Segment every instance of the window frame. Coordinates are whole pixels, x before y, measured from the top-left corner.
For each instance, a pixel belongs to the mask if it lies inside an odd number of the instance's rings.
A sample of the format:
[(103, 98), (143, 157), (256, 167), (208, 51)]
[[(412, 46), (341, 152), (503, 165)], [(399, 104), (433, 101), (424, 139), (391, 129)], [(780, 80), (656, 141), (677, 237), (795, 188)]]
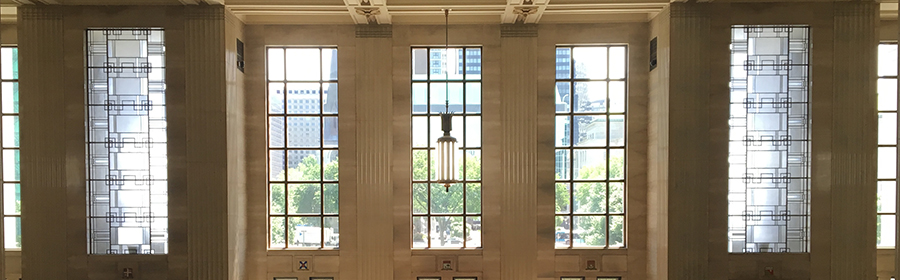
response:
[[(334, 218), (340, 224), (340, 180), (339, 176), (333, 180), (325, 180), (325, 151), (334, 151), (339, 156), (340, 145), (326, 146), (325, 127), (325, 118), (332, 118), (337, 125), (334, 132), (339, 142), (339, 110), (337, 106), (333, 113), (326, 113), (324, 108), (325, 84), (332, 84), (339, 89), (339, 80), (336, 74), (334, 79), (326, 78), (327, 74), (322, 71), (324, 61), (322, 57), (325, 50), (333, 50), (333, 62), (337, 64), (338, 46), (267, 45), (265, 49), (265, 54), (266, 130), (266, 168), (267, 172), (266, 195), (266, 214), (267, 250), (339, 250), (340, 242), (339, 235), (335, 246), (326, 246), (325, 222), (326, 218)], [(319, 80), (288, 80), (288, 59), (286, 54), (288, 49), (319, 50)], [(318, 102), (318, 113), (290, 113), (288, 98), (288, 88), (291, 83), (319, 83)], [(319, 153), (319, 180), (293, 180), (288, 177), (290, 151), (312, 151)], [(291, 184), (304, 185), (317, 184), (320, 198), (318, 214), (308, 214), (290, 213), (289, 209), (290, 203), (289, 192)], [(291, 218), (319, 218), (320, 238), (318, 247), (308, 246), (290, 246), (289, 240)], [(311, 129), (318, 129), (319, 147), (291, 147), (288, 137), (289, 131), (289, 121), (290, 117), (311, 118), (318, 118), (318, 128), (313, 128), (307, 124), (301, 124), (297, 132), (308, 136)], [(281, 49), (283, 62), (282, 76), (280, 80), (273, 80), (269, 72), (271, 59), (269, 55), (271, 49)], [(273, 247), (272, 222), (274, 218), (283, 218), (284, 228), (284, 247)], [(334, 185), (337, 189), (337, 210), (333, 213), (325, 213), (325, 185)], [(282, 151), (284, 179), (275, 181), (272, 177), (272, 151)], [(273, 213), (272, 208), (272, 188), (276, 185), (282, 185), (284, 209), (283, 213)], [(275, 113), (271, 111), (272, 106), (271, 87), (272, 83), (281, 83), (282, 96), (281, 113)], [(282, 118), (282, 147), (272, 147), (272, 118)], [(309, 110), (310, 104), (301, 104), (304, 108)], [(336, 67), (333, 71), (339, 71)]]
[[(895, 200), (895, 207), (894, 211), (878, 211), (876, 208), (876, 222), (878, 222), (882, 216), (893, 216), (895, 223), (895, 232), (897, 227), (896, 220), (897, 210), (896, 195), (900, 174), (895, 174), (894, 178), (879, 178), (876, 174), (876, 192), (878, 191), (878, 183), (885, 182), (894, 182), (895, 191), (895, 197), (892, 198)], [(891, 113), (895, 114), (895, 121), (900, 119), (900, 104), (895, 104), (895, 110), (882, 110), (876, 107), (876, 114), (880, 116), (883, 113)], [(883, 80), (892, 80), (895, 85), (898, 83), (898, 73), (894, 73), (894, 75), (882, 75), (876, 70), (877, 81), (879, 82)], [(893, 148), (897, 151), (900, 151), (900, 147), (897, 146), (900, 142), (895, 140), (895, 144), (883, 144), (877, 143), (877, 149), (884, 148)], [(892, 45), (899, 48), (897, 41), (880, 41), (878, 45), (879, 47), (883, 45)], [(876, 248), (881, 249), (885, 249), (896, 248), (896, 244), (892, 246), (879, 246), (876, 241)], [(900, 101), (900, 91), (895, 90), (892, 94), (893, 94), (896, 101)], [(900, 157), (897, 157), (896, 165), (900, 166)], [(876, 204), (879, 202), (877, 198), (881, 193), (876, 193)], [(895, 132), (900, 133), (900, 130), (895, 128)], [(881, 59), (877, 59), (877, 63), (881, 63)], [(896, 243), (896, 233), (895, 238), (893, 242)], [(878, 91), (876, 85), (876, 93)], [(881, 138), (879, 134), (877, 138)]]
[[(628, 245), (628, 198), (627, 169), (628, 155), (628, 105), (630, 89), (629, 84), (630, 75), (629, 70), (630, 52), (629, 45), (624, 43), (614, 43), (610, 44), (589, 44), (583, 45), (559, 44), (554, 47), (554, 89), (561, 83), (567, 83), (569, 87), (568, 102), (569, 109), (564, 113), (554, 109), (554, 129), (556, 129), (559, 117), (567, 117), (569, 121), (568, 125), (570, 129), (566, 134), (569, 140), (567, 145), (557, 146), (554, 138), (554, 160), (560, 151), (565, 151), (567, 155), (566, 168), (568, 179), (554, 178), (554, 198), (558, 184), (568, 184), (567, 192), (569, 201), (567, 213), (561, 213), (554, 210), (554, 220), (561, 217), (568, 218), (569, 223), (568, 236), (569, 244), (563, 248), (557, 241), (556, 221), (554, 221), (554, 249), (560, 250), (573, 249), (626, 249)], [(602, 79), (582, 78), (576, 78), (574, 53), (576, 48), (606, 48), (606, 78)], [(575, 213), (574, 205), (575, 201), (574, 187), (576, 183), (593, 183), (606, 184), (605, 205), (605, 213)], [(578, 116), (602, 116), (606, 117), (605, 144), (601, 146), (577, 146), (574, 140), (575, 129), (574, 120)], [(605, 110), (601, 112), (576, 112), (574, 107), (575, 93), (575, 84), (581, 82), (606, 82)], [(575, 150), (605, 150), (605, 179), (575, 179), (574, 168), (575, 163), (573, 154)], [(605, 228), (605, 246), (574, 246), (575, 217), (604, 217), (606, 223)], [(625, 59), (624, 64), (624, 77), (615, 79), (610, 78), (610, 51), (611, 47), (623, 47)], [(622, 82), (624, 87), (623, 111), (614, 113), (610, 112), (609, 86), (610, 82)], [(621, 183), (623, 191), (622, 213), (610, 213), (610, 183)], [(621, 217), (623, 226), (622, 231), (622, 246), (611, 246), (610, 239), (610, 233), (611, 217)], [(610, 179), (611, 155), (610, 151), (622, 149), (622, 179)], [(610, 144), (610, 134), (612, 125), (611, 116), (622, 116), (622, 146), (614, 146)], [(561, 70), (560, 65), (564, 60), (559, 58), (559, 49), (568, 49), (568, 75), (565, 79), (558, 76), (557, 71)], [(555, 159), (554, 166), (558, 163)]]
[[(21, 251), (21, 246), (15, 247), (10, 247), (6, 240), (7, 231), (13, 230), (17, 231), (15, 235), (18, 239), (21, 239), (21, 212), (9, 214), (6, 210), (6, 204), (8, 199), (6, 196), (6, 185), (15, 185), (19, 186), (19, 194), (21, 189), (21, 184), (20, 180), (8, 180), (5, 175), (5, 172), (0, 172), (0, 185), (2, 185), (2, 189), (0, 189), (0, 208), (2, 212), (3, 233), (2, 234), (4, 248), (0, 248), (4, 251)], [(19, 108), (15, 103), (18, 98), (18, 83), (19, 79), (16, 73), (18, 72), (17, 65), (10, 65), (12, 67), (11, 79), (4, 78), (0, 74), (0, 84), (12, 83), (14, 95), (11, 101), (14, 102), (14, 112), (9, 113), (0, 111), (0, 118), (11, 117), (15, 118), (17, 125), (20, 125), (19, 120)], [(10, 57), (18, 62), (18, 46), (14, 44), (8, 45), (0, 45), (0, 49), (12, 49), (15, 54)], [(7, 147), (3, 144), (2, 151), (11, 150), (20, 151), (20, 143), (12, 147)], [(16, 227), (10, 228), (5, 221), (11, 217), (15, 222), (17, 219)], [(3, 159), (5, 153), (0, 153), (0, 169), (5, 170), (4, 164), (6, 163)], [(13, 163), (17, 166), (21, 165), (20, 159), (17, 158)], [(19, 202), (21, 205), (21, 195), (18, 199), (13, 199), (8, 202)], [(3, 122), (0, 122), (0, 131), (5, 131)], [(5, 91), (0, 86), (0, 96), (5, 95)], [(2, 107), (4, 100), (0, 97), (0, 107)], [(18, 132), (16, 132), (14, 137), (18, 138)], [(0, 137), (5, 137), (5, 135), (0, 135)], [(3, 58), (0, 58), (1, 63)]]
[[(414, 124), (417, 117), (423, 117), (426, 121), (426, 130), (421, 132), (428, 133), (435, 132), (433, 120), (439, 117), (439, 113), (431, 112), (432, 83), (443, 84), (447, 87), (454, 83), (461, 83), (460, 99), (464, 112), (451, 112), (454, 120), (462, 118), (461, 127), (453, 126), (454, 131), (461, 131), (458, 141), (457, 149), (461, 154), (458, 164), (462, 167), (462, 174), (455, 185), (460, 185), (462, 190), (462, 209), (460, 214), (432, 213), (432, 190), (438, 184), (433, 177), (433, 163), (434, 141), (439, 135), (428, 135), (426, 146), (422, 147), (417, 147), (414, 139), (410, 146), (411, 150), (410, 164), (414, 164), (417, 151), (425, 151), (426, 159), (426, 180), (417, 179), (413, 174), (415, 167), (411, 168), (411, 182), (410, 186), (411, 194), (410, 229), (411, 239), (410, 249), (415, 250), (471, 250), (483, 248), (483, 235), (479, 229), (480, 243), (478, 247), (468, 247), (470, 233), (466, 227), (468, 218), (473, 217), (478, 219), (483, 226), (484, 219), (483, 204), (483, 171), (477, 180), (466, 179), (466, 161), (469, 151), (478, 151), (479, 166), (483, 167), (483, 93), (483, 60), (484, 50), (483, 46), (458, 45), (450, 46), (410, 46), (410, 117), (410, 134), (413, 138), (416, 132)], [(461, 247), (433, 247), (432, 242), (432, 221), (433, 217), (461, 217), (463, 225), (462, 242)], [(461, 78), (444, 77), (441, 72), (433, 73), (435, 65), (449, 68), (450, 61), (433, 60), (435, 55), (432, 50), (448, 50), (461, 50), (462, 56), (457, 62), (462, 72)], [(466, 120), (470, 117), (477, 117), (480, 121), (479, 143), (478, 147), (466, 145), (468, 126)], [(426, 247), (416, 247), (415, 242), (415, 218), (426, 218)], [(479, 84), (479, 99), (477, 104), (481, 108), (476, 112), (469, 112), (466, 108), (468, 104), (468, 86), (471, 82)], [(476, 215), (468, 213), (469, 199), (468, 184), (478, 184), (479, 211)], [(424, 113), (416, 113), (414, 109), (416, 85), (424, 83), (426, 92), (425, 103), (426, 109)], [(426, 62), (425, 79), (417, 79), (415, 69), (415, 52), (424, 49)], [(416, 185), (424, 184), (426, 189), (425, 213), (416, 213)], [(477, 78), (469, 78), (470, 60), (470, 52), (473, 48), (479, 52)], [(438, 93), (440, 95), (444, 95), (443, 91)]]

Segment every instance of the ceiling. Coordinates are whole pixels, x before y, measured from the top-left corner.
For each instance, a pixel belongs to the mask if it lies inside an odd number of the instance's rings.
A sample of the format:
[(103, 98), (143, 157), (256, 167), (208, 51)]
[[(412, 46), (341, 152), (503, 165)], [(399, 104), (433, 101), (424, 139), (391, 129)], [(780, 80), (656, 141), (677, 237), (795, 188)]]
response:
[[(579, 23), (647, 21), (666, 6), (671, 0), (0, 0), (0, 19), (4, 22), (15, 21), (16, 6), (32, 4), (71, 5), (172, 5), (223, 4), (247, 24), (365, 24), (369, 23), (386, 24), (444, 24), (443, 9), (451, 9), (450, 24), (469, 23), (495, 24), (500, 23)], [(898, 0), (881, 1), (882, 19), (897, 19)], [(702, 1), (730, 1), (726, 0), (697, 0)]]

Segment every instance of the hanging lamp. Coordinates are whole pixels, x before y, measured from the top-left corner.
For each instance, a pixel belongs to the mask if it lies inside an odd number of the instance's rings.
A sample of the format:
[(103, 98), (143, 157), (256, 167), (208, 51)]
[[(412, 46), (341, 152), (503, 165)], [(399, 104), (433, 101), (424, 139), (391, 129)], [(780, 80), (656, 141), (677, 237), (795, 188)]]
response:
[(452, 121), (451, 123), (452, 114), (449, 110), (449, 58), (450, 60), (449, 51), (449, 9), (444, 9), (445, 17), (445, 67), (443, 67), (445, 72), (445, 112), (440, 114), (442, 126), (443, 135), (437, 139), (436, 147), (437, 149), (437, 182), (444, 185), (446, 192), (449, 192), (449, 187), (453, 184), (457, 183), (457, 160), (456, 150), (457, 140), (450, 133), (452, 129)]

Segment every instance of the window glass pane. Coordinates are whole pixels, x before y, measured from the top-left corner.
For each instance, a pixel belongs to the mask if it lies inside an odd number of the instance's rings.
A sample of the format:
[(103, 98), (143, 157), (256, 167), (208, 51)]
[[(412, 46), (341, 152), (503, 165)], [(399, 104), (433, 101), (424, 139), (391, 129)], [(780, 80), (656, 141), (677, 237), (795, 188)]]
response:
[[(733, 253), (780, 252), (804, 252), (808, 250), (809, 230), (808, 223), (810, 166), (809, 161), (808, 112), (806, 108), (810, 89), (808, 81), (809, 32), (806, 26), (733, 26), (731, 44), (732, 60), (730, 113), (729, 175), (729, 208), (728, 251)], [(782, 63), (790, 63), (790, 67), (781, 67)], [(789, 216), (789, 222), (784, 223), (784, 216)], [(777, 60), (781, 64), (771, 64), (771, 60)]]
[(337, 48), (268, 47), (269, 85), (268, 97), (269, 139), (270, 200), (269, 213), (271, 227), (269, 231), (270, 247), (275, 249), (294, 248), (336, 248), (339, 243), (339, 232), (338, 223), (340, 194), (339, 173), (339, 109)]
[(320, 62), (320, 53), (319, 49), (313, 48), (286, 48), (285, 53), (286, 79), (290, 81), (321, 81)]
[(578, 82), (574, 83), (574, 102), (575, 112), (582, 113), (597, 113), (606, 112), (607, 87), (608, 83), (601, 81), (595, 82)]
[(883, 78), (878, 80), (877, 86), (878, 94), (878, 110), (882, 111), (889, 110), (897, 110), (897, 82), (896, 78)]
[(14, 47), (5, 47), (0, 49), (0, 62), (2, 62), (2, 66), (0, 66), (0, 77), (4, 80), (11, 80), (18, 79), (18, 49)]
[(876, 243), (878, 247), (891, 247), (895, 246), (896, 240), (896, 219), (895, 215), (892, 214), (888, 215), (877, 215), (876, 232)]
[(574, 223), (573, 240), (574, 246), (581, 247), (581, 246), (598, 247), (602, 247), (607, 245), (606, 241), (607, 233), (607, 216), (574, 216), (573, 219)]
[(18, 116), (2, 116), (2, 132), (3, 146), (4, 148), (11, 147), (19, 147), (19, 120)]
[(18, 82), (2, 82), (2, 100), (0, 100), (0, 103), (2, 103), (2, 113), (8, 114), (11, 113), (18, 113), (19, 102), (18, 89)]
[(879, 181), (877, 184), (877, 212), (882, 213), (896, 213), (896, 202), (897, 198), (896, 193), (896, 181)]
[(21, 217), (4, 217), (4, 240), (6, 248), (21, 248)]
[[(167, 233), (167, 148), (165, 90), (165, 53), (164, 30), (157, 28), (138, 28), (134, 29), (88, 29), (86, 33), (88, 40), (86, 49), (87, 95), (87, 120), (88, 126), (86, 138), (88, 163), (88, 205), (89, 254), (166, 254), (168, 250)], [(18, 160), (18, 151), (3, 150), (4, 180), (18, 177), (18, 170), (13, 171), (5, 166)], [(117, 221), (116, 217), (135, 215), (148, 219), (128, 219)], [(147, 178), (145, 183), (132, 178)], [(3, 124), (9, 124), (10, 120), (4, 120)], [(138, 143), (148, 140), (149, 144)], [(10, 143), (4, 138), (4, 144)]]
[(879, 44), (878, 51), (878, 76), (897, 76), (898, 64), (897, 66), (898, 58), (898, 53), (897, 44)]
[(4, 215), (17, 215), (21, 214), (21, 205), (20, 184), (3, 184), (4, 197), (3, 204), (3, 209)]
[(877, 156), (878, 160), (877, 177), (880, 179), (886, 179), (897, 178), (896, 174), (897, 160), (897, 147), (879, 147)]
[(878, 113), (878, 145), (897, 145), (897, 113)]
[[(441, 48), (412, 48), (411, 95), (412, 184), (413, 240), (412, 248), (477, 248), (481, 246), (480, 232), (481, 190), (481, 157), (482, 133), (481, 48), (452, 48), (448, 50)], [(449, 111), (452, 115), (450, 136), (456, 138), (455, 165), (451, 167), (457, 174), (457, 183), (450, 184), (449, 189), (436, 182), (439, 168), (436, 148), (437, 139), (443, 136), (441, 114)]]
[(577, 47), (573, 49), (573, 57), (575, 73), (575, 78), (602, 79), (607, 79), (608, 77), (607, 48), (605, 47)]
[(555, 96), (554, 94), (556, 104), (555, 108), (557, 113), (563, 113), (571, 111), (571, 83), (567, 82), (557, 82), (555, 86)]

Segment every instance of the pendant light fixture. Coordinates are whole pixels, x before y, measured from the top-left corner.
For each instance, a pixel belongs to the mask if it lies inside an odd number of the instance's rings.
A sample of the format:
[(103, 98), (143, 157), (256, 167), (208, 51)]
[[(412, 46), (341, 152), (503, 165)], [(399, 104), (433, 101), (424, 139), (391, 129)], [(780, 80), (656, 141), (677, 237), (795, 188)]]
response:
[(446, 192), (449, 192), (449, 187), (453, 184), (457, 183), (457, 173), (456, 150), (457, 140), (450, 133), (452, 129), (452, 121), (451, 123), (452, 114), (449, 110), (449, 74), (450, 68), (449, 57), (449, 9), (445, 9), (445, 65), (444, 69), (445, 73), (445, 112), (440, 114), (442, 126), (443, 135), (437, 139), (437, 182), (444, 185)]

